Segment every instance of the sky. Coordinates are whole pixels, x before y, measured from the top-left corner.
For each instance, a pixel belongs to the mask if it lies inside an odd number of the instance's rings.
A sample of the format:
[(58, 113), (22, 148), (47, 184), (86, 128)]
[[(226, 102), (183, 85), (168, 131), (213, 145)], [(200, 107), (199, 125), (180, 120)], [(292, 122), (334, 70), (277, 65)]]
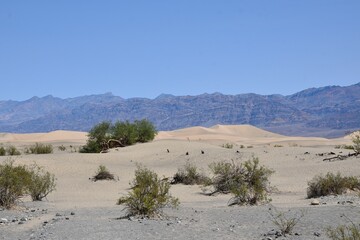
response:
[(179, 96), (219, 92), (226, 94), (252, 93), (289, 95), (308, 88), (332, 85), (348, 86), (360, 82), (360, 0), (352, 0), (201, 0), (63, 0), (59, 1), (39, 0), (0, 0), (0, 77), (1, 89), (0, 100), (25, 100), (35, 96), (42, 97), (48, 95), (65, 98), (110, 92), (124, 98), (140, 97), (153, 98), (163, 93)]

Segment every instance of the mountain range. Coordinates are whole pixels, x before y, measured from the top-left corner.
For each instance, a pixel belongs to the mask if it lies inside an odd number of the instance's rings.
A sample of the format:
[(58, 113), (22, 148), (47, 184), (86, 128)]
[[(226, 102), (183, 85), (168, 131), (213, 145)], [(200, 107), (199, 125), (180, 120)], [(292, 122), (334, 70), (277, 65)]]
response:
[(142, 98), (133, 98), (125, 99), (110, 93), (63, 99), (51, 96), (41, 97), (34, 97), (25, 101), (0, 101), (0, 132), (26, 133), (39, 132), (47, 132), (55, 130), (66, 130), (87, 131), (96, 124), (105, 120), (111, 121), (126, 120), (132, 121), (145, 118), (154, 123), (158, 130), (171, 130), (194, 126), (203, 126), (208, 127), (217, 124), (248, 124), (285, 135), (304, 136), (336, 137), (345, 135), (349, 131), (360, 129), (360, 83), (349, 86), (329, 86), (318, 88), (310, 88), (288, 96), (278, 95), (270, 95), (248, 94), (228, 95), (217, 93), (192, 96), (175, 96), (167, 94), (163, 94), (154, 99)]

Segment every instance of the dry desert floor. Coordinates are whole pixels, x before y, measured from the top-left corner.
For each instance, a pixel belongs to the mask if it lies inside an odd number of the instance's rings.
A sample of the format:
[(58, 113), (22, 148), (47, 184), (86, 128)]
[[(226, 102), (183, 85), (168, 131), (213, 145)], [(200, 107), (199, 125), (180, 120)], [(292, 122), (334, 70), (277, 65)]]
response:
[[(79, 147), (85, 144), (87, 137), (86, 133), (61, 131), (33, 134), (0, 134), (0, 142), (3, 146), (14, 145), (21, 150), (37, 142), (53, 144), (55, 153), (42, 155), (24, 154), (12, 158), (16, 164), (31, 164), (35, 162), (57, 177), (57, 189), (41, 202), (33, 202), (26, 198), (22, 199), (17, 208), (10, 210), (0, 209), (0, 219), (6, 219), (0, 225), (0, 239), (201, 239), (327, 239), (325, 228), (345, 224), (349, 224), (349, 220), (360, 223), (360, 200), (358, 195), (331, 196), (319, 198), (320, 205), (309, 205), (314, 200), (306, 198), (307, 184), (315, 175), (340, 172), (345, 176), (360, 175), (360, 158), (353, 157), (342, 161), (323, 161), (331, 151), (336, 154), (348, 154), (351, 150), (338, 149), (334, 146), (352, 143), (349, 137), (336, 139), (289, 137), (271, 133), (248, 125), (234, 126), (217, 125), (211, 128), (196, 127), (159, 133), (153, 142), (115, 149), (106, 154), (82, 154), (77, 152)], [(271, 203), (257, 206), (227, 206), (230, 195), (205, 196), (200, 186), (171, 185), (171, 193), (181, 201), (178, 209), (165, 209), (163, 219), (118, 219), (126, 214), (122, 206), (116, 205), (117, 199), (129, 191), (129, 183), (133, 178), (137, 163), (140, 163), (164, 177), (171, 177), (189, 160), (209, 175), (208, 164), (217, 161), (245, 161), (257, 156), (262, 164), (275, 171), (271, 178), (271, 184), (278, 189), (270, 194)], [(269, 214), (274, 208), (290, 217), (303, 214), (292, 235), (278, 237), (274, 234), (278, 231)], [(116, 177), (117, 181), (91, 181), (99, 165), (105, 165)], [(233, 144), (232, 148), (222, 147), (226, 143)], [(62, 145), (67, 148), (64, 152), (57, 148)], [(0, 164), (10, 157), (2, 156)]]

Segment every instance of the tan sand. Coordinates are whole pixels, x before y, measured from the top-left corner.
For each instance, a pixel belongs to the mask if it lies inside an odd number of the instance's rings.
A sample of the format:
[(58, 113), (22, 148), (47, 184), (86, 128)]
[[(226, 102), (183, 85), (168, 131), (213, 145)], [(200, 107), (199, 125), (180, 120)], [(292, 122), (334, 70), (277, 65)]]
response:
[[(188, 161), (194, 163), (206, 173), (209, 173), (207, 166), (212, 162), (224, 160), (244, 161), (258, 156), (261, 163), (276, 171), (271, 178), (272, 183), (279, 191), (271, 196), (274, 205), (280, 207), (308, 207), (310, 202), (306, 197), (307, 182), (316, 175), (339, 171), (345, 175), (360, 175), (360, 163), (358, 158), (350, 158), (344, 161), (324, 162), (324, 157), (315, 154), (332, 152), (346, 154), (350, 150), (334, 149), (334, 145), (345, 144), (351, 144), (349, 137), (336, 139), (288, 137), (268, 132), (248, 125), (240, 126), (229, 126), (217, 125), (211, 128), (197, 127), (159, 133), (153, 142), (115, 149), (105, 154), (82, 154), (70, 151), (69, 145), (76, 143), (80, 145), (86, 142), (86, 133), (80, 132), (58, 131), (49, 133), (33, 134), (4, 134), (0, 136), (0, 141), (3, 145), (12, 144), (20, 146), (38, 142), (56, 144), (62, 144), (68, 148), (64, 153), (56, 149), (55, 154), (43, 155), (23, 155), (13, 158), (19, 164), (30, 164), (35, 162), (56, 175), (57, 181), (57, 189), (47, 197), (48, 203), (57, 211), (88, 209), (93, 208), (122, 208), (115, 205), (116, 200), (128, 191), (129, 183), (133, 179), (136, 163), (142, 164), (157, 172), (160, 176), (169, 177), (174, 175), (179, 167), (183, 166)], [(205, 196), (199, 186), (174, 185), (171, 190), (174, 196), (179, 198), (182, 206), (187, 208), (213, 209), (211, 208), (226, 207), (230, 195)], [(100, 164), (104, 165), (118, 177), (118, 181), (103, 181), (93, 182), (89, 180), (95, 173)], [(235, 144), (231, 150), (220, 146), (227, 143)], [(0, 157), (0, 162), (4, 161), (9, 157)], [(239, 147), (244, 144), (244, 148)]]

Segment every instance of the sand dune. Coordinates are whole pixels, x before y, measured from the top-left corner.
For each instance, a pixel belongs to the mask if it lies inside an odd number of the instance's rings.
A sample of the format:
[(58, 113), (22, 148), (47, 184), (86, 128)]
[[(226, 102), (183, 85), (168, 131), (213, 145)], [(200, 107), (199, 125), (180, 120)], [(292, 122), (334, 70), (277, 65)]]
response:
[(8, 142), (13, 143), (22, 143), (45, 142), (74, 142), (85, 143), (87, 138), (87, 133), (85, 132), (69, 131), (57, 130), (59, 131), (55, 131), (47, 133), (38, 133), (20, 134), (8, 133), (4, 133), (0, 135), (0, 142), (4, 143)]
[[(129, 183), (133, 178), (137, 162), (142, 164), (157, 172), (160, 176), (171, 177), (188, 161), (197, 165), (199, 169), (209, 174), (208, 164), (218, 161), (244, 161), (256, 156), (260, 159), (260, 163), (275, 171), (270, 180), (279, 191), (270, 195), (273, 200), (271, 204), (284, 211), (310, 210), (299, 225), (302, 238), (294, 239), (314, 239), (314, 232), (318, 231), (325, 237), (324, 229), (330, 224), (334, 225), (343, 223), (339, 216), (345, 213), (355, 221), (360, 221), (360, 216), (352, 207), (360, 206), (360, 200), (352, 198), (350, 207), (336, 204), (343, 199), (331, 198), (326, 205), (321, 205), (314, 208), (308, 204), (312, 201), (306, 198), (307, 183), (314, 175), (340, 171), (344, 175), (358, 175), (360, 171), (359, 158), (353, 157), (344, 161), (324, 162), (323, 158), (330, 152), (346, 154), (351, 150), (335, 149), (334, 146), (340, 143), (351, 144), (349, 137), (336, 139), (289, 137), (272, 133), (247, 125), (230, 126), (226, 125), (217, 125), (210, 128), (195, 127), (159, 133), (153, 142), (115, 149), (105, 154), (83, 154), (73, 151), (68, 146), (73, 143), (84, 144), (88, 136), (83, 132), (58, 131), (47, 133), (23, 134), (0, 134), (0, 143), (7, 144), (26, 145), (36, 142), (46, 142), (54, 144), (64, 144), (66, 151), (56, 150), (53, 154), (39, 155), (23, 155), (14, 158), (17, 164), (30, 164), (34, 162), (55, 174), (57, 181), (57, 190), (50, 194), (45, 202), (33, 203), (27, 198), (23, 199), (22, 206), (33, 208), (34, 212), (21, 210), (0, 211), (0, 218), (7, 218), (28, 216), (33, 219), (22, 225), (11, 223), (0, 227), (0, 239), (29, 239), (29, 236), (36, 236), (32, 239), (116, 239), (120, 234), (125, 239), (196, 239), (228, 239), (263, 239), (262, 234), (274, 228), (267, 213), (269, 206), (244, 207), (226, 207), (231, 195), (204, 196), (200, 186), (173, 185), (171, 189), (172, 194), (180, 199), (181, 204), (178, 210), (170, 210), (170, 220), (162, 221), (140, 220), (142, 221), (113, 220), (125, 214), (122, 207), (115, 205), (116, 200), (128, 191)], [(118, 177), (118, 181), (93, 182), (89, 180), (95, 173), (99, 165), (104, 165)], [(231, 142), (235, 144), (231, 150), (220, 145)], [(7, 160), (9, 156), (0, 156), (0, 164)], [(240, 144), (252, 145), (252, 148), (241, 148)], [(59, 217), (55, 214), (60, 213), (66, 216)], [(70, 216), (71, 211), (75, 212), (76, 216)], [(284, 147), (273, 147), (279, 143)], [(45, 215), (41, 209), (47, 209)]]

